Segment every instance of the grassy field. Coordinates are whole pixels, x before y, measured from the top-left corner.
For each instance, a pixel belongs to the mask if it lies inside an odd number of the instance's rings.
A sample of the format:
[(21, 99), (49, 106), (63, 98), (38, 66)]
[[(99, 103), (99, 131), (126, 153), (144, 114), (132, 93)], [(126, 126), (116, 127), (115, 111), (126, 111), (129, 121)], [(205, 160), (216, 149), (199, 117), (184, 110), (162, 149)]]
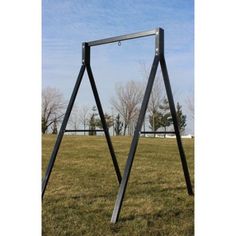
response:
[[(43, 235), (51, 235), (55, 236), (66, 235), (74, 236), (83, 235), (142, 235), (187, 236), (194, 235), (194, 198), (188, 196), (186, 188), (177, 147), (175, 139), (145, 138), (140, 139), (121, 212), (119, 221), (116, 225), (111, 224), (110, 220), (118, 190), (118, 184), (106, 142), (104, 137), (72, 136), (65, 136), (62, 142), (53, 171), (46, 190), (42, 207), (42, 221)], [(128, 153), (131, 137), (113, 137), (112, 140), (122, 174)], [(43, 159), (42, 166), (44, 174), (55, 140), (55, 136), (45, 135), (42, 139)], [(183, 141), (191, 176), (192, 184), (194, 175), (194, 158), (193, 154), (194, 144), (193, 140), (187, 139)]]

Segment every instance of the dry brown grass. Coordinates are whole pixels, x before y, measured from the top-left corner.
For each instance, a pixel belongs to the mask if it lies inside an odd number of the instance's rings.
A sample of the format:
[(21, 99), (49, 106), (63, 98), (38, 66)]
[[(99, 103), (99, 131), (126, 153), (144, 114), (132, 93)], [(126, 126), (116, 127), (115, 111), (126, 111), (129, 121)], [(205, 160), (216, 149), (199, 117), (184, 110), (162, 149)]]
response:
[[(62, 143), (44, 198), (42, 213), (43, 219), (43, 235), (51, 235), (55, 236), (66, 235), (152, 235), (190, 236), (194, 234), (194, 201), (193, 197), (188, 196), (176, 144), (176, 140), (155, 138), (140, 138), (139, 144), (133, 166), (118, 224), (110, 224), (110, 220), (118, 190), (118, 184), (104, 137), (72, 136), (65, 136)], [(129, 149), (131, 137), (114, 137), (112, 140), (122, 174)], [(42, 137), (43, 147), (43, 175), (55, 140), (55, 136), (50, 135)], [(190, 171), (192, 182), (194, 174), (193, 140), (184, 140), (184, 146)]]

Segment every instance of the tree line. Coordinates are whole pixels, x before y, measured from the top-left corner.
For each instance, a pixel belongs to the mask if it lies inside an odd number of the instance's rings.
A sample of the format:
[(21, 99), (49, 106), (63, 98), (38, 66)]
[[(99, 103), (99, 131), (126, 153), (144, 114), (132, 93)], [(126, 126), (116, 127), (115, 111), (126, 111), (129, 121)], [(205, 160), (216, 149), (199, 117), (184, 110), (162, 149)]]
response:
[[(108, 128), (112, 130), (112, 135), (133, 135), (144, 93), (145, 87), (143, 83), (131, 80), (124, 84), (117, 85), (115, 89), (115, 96), (111, 99), (112, 111), (113, 109), (115, 114), (106, 112), (104, 114)], [(163, 88), (158, 77), (155, 80), (149, 102), (145, 120), (143, 127), (144, 130), (148, 129), (152, 131), (167, 131), (168, 129), (173, 130), (173, 125), (168, 100), (163, 94)], [(54, 88), (44, 88), (42, 95), (42, 134), (49, 133), (57, 134), (59, 127), (64, 115), (66, 107), (66, 103), (60, 91)], [(82, 126), (83, 129), (90, 129), (89, 135), (96, 135), (96, 129), (103, 129), (102, 125), (96, 106), (89, 107), (87, 104), (79, 108), (75, 105), (72, 111), (68, 124), (72, 129), (77, 130)], [(177, 117), (180, 130), (183, 135), (187, 122), (187, 118), (185, 114), (183, 114), (182, 107), (177, 101), (176, 106)], [(190, 99), (186, 101), (189, 108), (189, 112), (193, 114), (193, 106)]]

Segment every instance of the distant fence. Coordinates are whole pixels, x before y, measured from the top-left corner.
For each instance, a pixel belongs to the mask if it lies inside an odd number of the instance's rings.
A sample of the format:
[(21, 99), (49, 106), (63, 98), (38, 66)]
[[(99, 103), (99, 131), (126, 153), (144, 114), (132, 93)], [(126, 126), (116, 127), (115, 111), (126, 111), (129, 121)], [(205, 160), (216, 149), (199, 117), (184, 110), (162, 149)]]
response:
[[(190, 135), (181, 135), (181, 138), (186, 139), (190, 139), (194, 138), (194, 136), (189, 134)], [(166, 135), (165, 138), (176, 138), (176, 135)], [(164, 138), (164, 135), (157, 135), (157, 134), (154, 136), (157, 138)], [(153, 135), (143, 135), (146, 137), (154, 137)]]

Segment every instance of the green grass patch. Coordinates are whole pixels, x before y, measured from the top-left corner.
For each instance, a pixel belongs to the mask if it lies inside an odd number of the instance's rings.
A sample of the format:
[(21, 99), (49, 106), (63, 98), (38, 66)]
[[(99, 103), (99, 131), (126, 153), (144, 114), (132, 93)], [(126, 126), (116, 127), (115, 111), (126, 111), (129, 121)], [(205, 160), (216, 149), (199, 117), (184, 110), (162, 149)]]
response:
[[(194, 235), (194, 197), (188, 196), (181, 164), (175, 139), (147, 138), (140, 138), (119, 220), (117, 224), (111, 224), (110, 220), (118, 191), (118, 184), (107, 145), (104, 137), (72, 136), (64, 136), (44, 197), (42, 208), (42, 227), (43, 235), (55, 236), (66, 235), (70, 236), (87, 235), (140, 235), (189, 236)], [(121, 170), (122, 175), (123, 173), (131, 141), (131, 137), (111, 137)], [(56, 137), (52, 135), (45, 135), (42, 139), (43, 157), (42, 166), (44, 175)], [(183, 141), (192, 182), (194, 174), (194, 158), (193, 154), (194, 142), (191, 138)]]

